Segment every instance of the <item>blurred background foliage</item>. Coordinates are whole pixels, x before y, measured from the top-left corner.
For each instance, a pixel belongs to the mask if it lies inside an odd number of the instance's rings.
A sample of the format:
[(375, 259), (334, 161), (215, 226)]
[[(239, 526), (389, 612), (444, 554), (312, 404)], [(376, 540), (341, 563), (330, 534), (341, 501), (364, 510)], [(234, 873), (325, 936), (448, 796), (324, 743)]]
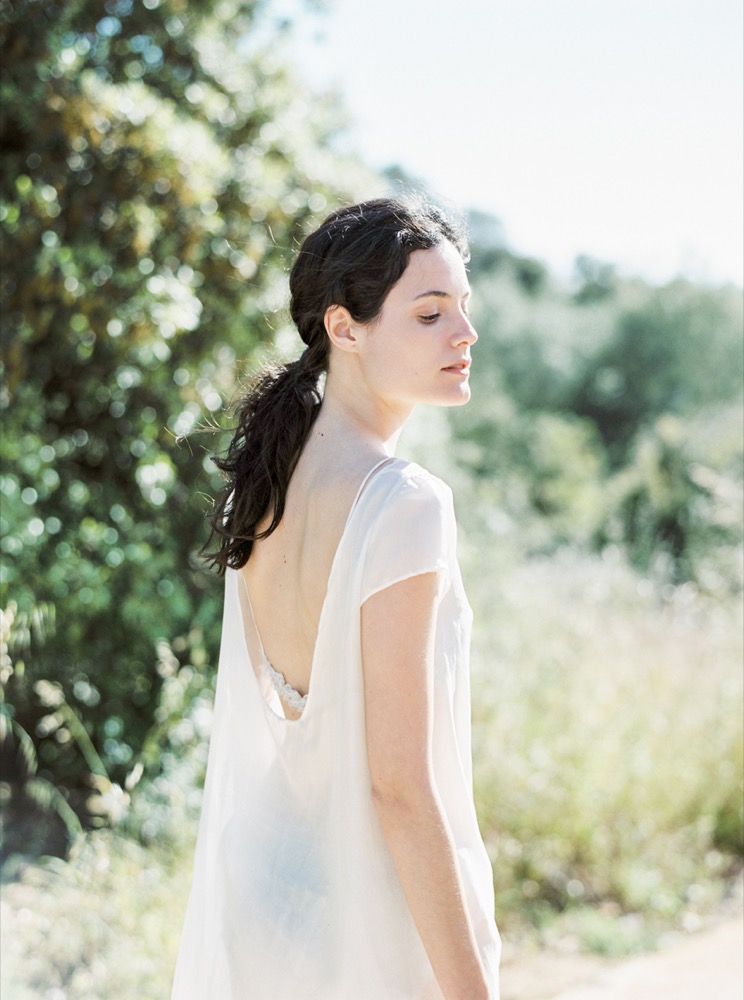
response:
[[(3, 230), (2, 533), (2, 850), (10, 878), (29, 856), (73, 857), (54, 877), (75, 894), (116, 837), (108, 878), (145, 870), (175, 893), (163, 845), (184, 865), (194, 833), (206, 758), (221, 610), (221, 589), (194, 556), (206, 537), (204, 515), (216, 481), (208, 455), (225, 443), (223, 412), (246, 373), (270, 352), (283, 356), (297, 346), (286, 317), (286, 271), (300, 237), (337, 204), (412, 183), (398, 168), (379, 178), (339, 150), (345, 111), (335, 98), (307, 94), (281, 53), (286, 24), (267, 0), (19, 0), (1, 4), (0, 215)], [(462, 529), (463, 564), (477, 616), (474, 667), (477, 798), (495, 868), (500, 921), (531, 921), (590, 902), (675, 921), (707, 895), (700, 886), (734, 869), (742, 852), (741, 725), (732, 706), (741, 705), (742, 290), (676, 280), (660, 288), (617, 273), (610, 263), (579, 256), (572, 285), (559, 284), (539, 261), (510, 252), (497, 219), (472, 209), (470, 273), (479, 335), (470, 406), (413, 419), (405, 450), (454, 483)], [(169, 971), (148, 967), (131, 987), (133, 995), (160, 995)], [(581, 937), (597, 948), (615, 947), (600, 923)], [(72, 997), (89, 988), (71, 969)]]
[(277, 312), (283, 304), (287, 256), (310, 223), (365, 173), (326, 149), (339, 114), (319, 99), (310, 107), (273, 51), (281, 28), (256, 2), (117, 2), (19, 3), (3, 4), (2, 164), (4, 398), (3, 471), (3, 592), (25, 616), (47, 604), (55, 609), (53, 640), (44, 643), (32, 632), (8, 682), (14, 720), (32, 737), (42, 770), (67, 792), (74, 810), (84, 813), (89, 767), (70, 728), (51, 710), (57, 697), (83, 717), (106, 774), (121, 783), (145, 745), (163, 682), (154, 657), (156, 641), (166, 636), (176, 652), (202, 670), (214, 659), (220, 610), (219, 587), (192, 558), (203, 535), (205, 505), (198, 494), (216, 484), (202, 466), (215, 441), (183, 442), (190, 432), (209, 423), (234, 392), (236, 370), (275, 338)]

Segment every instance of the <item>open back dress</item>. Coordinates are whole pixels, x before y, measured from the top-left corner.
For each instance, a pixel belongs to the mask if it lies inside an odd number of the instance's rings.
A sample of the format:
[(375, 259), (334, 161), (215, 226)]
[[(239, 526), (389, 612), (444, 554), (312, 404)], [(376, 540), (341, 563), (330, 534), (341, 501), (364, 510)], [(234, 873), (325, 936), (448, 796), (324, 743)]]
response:
[(246, 636), (250, 607), (241, 572), (228, 570), (214, 722), (191, 889), (171, 1000), (443, 1000), (411, 914), (372, 801), (366, 748), (360, 610), (367, 597), (403, 579), (434, 571), (438, 576), (431, 768), (455, 848), (467, 909), (494, 997), (498, 996), (499, 936), (494, 922), (493, 873), (477, 824), (472, 792), (469, 669), (471, 614), (456, 561), (456, 529), (451, 491), (443, 482), (413, 463), (387, 458), (369, 471), (354, 500), (333, 561), (319, 623), (306, 704), (298, 720), (286, 719), (274, 686), (260, 664), (251, 663)]

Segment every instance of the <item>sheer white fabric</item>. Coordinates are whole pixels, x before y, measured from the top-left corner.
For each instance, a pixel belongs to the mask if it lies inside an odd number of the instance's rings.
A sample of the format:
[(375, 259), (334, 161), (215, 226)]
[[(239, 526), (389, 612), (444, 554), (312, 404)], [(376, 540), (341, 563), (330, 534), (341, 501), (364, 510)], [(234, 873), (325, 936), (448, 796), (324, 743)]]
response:
[(407, 577), (434, 570), (439, 576), (433, 733), (433, 773), (456, 848), (469, 914), (496, 999), (500, 940), (495, 926), (491, 867), (477, 825), (472, 793), (468, 656), (471, 618), (456, 559), (456, 531), (451, 493), (446, 485), (416, 465), (395, 459), (376, 465), (358, 491), (336, 553), (321, 614), (306, 705), (299, 720), (285, 720), (276, 691), (264, 672), (252, 670), (245, 634), (246, 604), (239, 573), (228, 570), (214, 725), (192, 884), (171, 1000), (441, 1000), (442, 996), (406, 902), (371, 799), (366, 753), (359, 608), (370, 595)]

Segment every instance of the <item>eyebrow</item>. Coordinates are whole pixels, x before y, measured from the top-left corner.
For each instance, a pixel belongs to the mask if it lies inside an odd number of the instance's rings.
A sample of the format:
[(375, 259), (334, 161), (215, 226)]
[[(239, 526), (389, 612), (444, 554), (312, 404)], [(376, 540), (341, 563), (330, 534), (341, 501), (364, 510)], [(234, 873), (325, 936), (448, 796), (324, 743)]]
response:
[[(414, 301), (421, 298), (428, 297), (449, 298), (453, 297), (450, 293), (440, 290), (430, 290), (419, 294), (414, 297)], [(468, 290), (462, 298), (467, 298), (471, 295), (470, 290)]]

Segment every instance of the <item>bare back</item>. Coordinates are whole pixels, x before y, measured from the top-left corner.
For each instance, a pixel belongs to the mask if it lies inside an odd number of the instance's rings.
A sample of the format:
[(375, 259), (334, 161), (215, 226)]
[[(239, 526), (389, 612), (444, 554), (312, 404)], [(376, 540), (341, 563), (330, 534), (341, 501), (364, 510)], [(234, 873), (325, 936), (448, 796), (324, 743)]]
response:
[(356, 494), (367, 472), (385, 455), (368, 448), (335, 450), (315, 436), (308, 443), (299, 460), (289, 486), (284, 515), (278, 527), (270, 536), (255, 543), (250, 559), (241, 571), (249, 592), (257, 630), (268, 660), (293, 689), (303, 694), (308, 692), (317, 632), (333, 560)]

